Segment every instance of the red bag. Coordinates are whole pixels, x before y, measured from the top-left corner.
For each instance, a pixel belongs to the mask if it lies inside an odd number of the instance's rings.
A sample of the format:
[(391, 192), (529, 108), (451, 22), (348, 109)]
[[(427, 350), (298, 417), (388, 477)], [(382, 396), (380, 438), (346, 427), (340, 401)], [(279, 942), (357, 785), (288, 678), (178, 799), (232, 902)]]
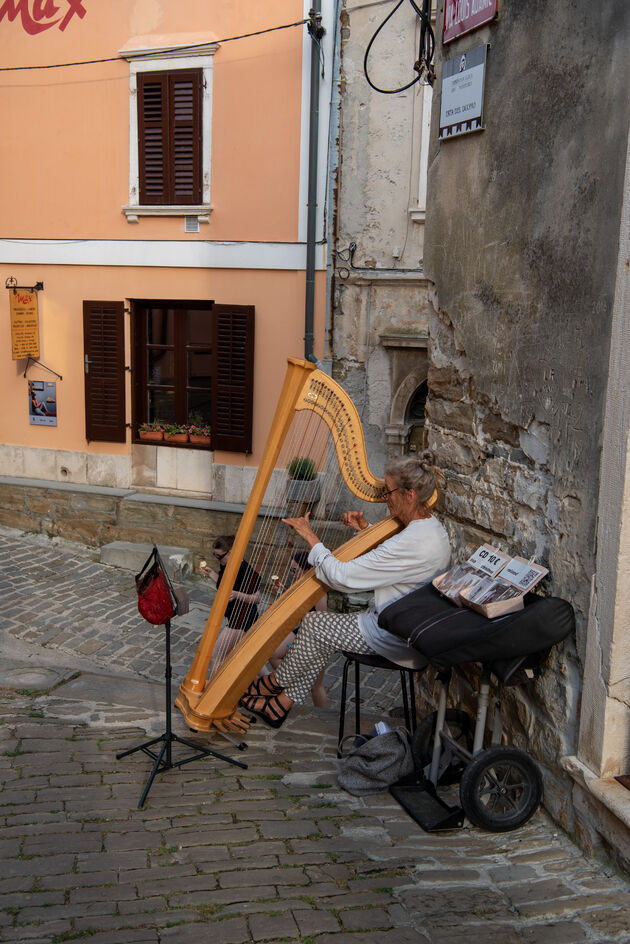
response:
[(178, 611), (178, 602), (156, 546), (153, 550), (139, 574), (135, 578), (138, 601), (138, 609), (141, 615), (149, 622), (157, 625), (167, 623)]

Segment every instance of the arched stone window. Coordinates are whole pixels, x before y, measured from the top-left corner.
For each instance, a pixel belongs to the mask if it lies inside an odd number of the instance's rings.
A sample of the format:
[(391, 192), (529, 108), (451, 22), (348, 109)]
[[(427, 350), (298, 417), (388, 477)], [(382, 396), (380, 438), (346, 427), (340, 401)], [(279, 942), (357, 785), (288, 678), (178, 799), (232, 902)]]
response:
[(416, 389), (411, 399), (408, 404), (405, 419), (408, 429), (407, 452), (412, 453), (420, 452), (426, 447), (425, 418), (425, 411), (428, 392), (427, 382), (425, 379)]

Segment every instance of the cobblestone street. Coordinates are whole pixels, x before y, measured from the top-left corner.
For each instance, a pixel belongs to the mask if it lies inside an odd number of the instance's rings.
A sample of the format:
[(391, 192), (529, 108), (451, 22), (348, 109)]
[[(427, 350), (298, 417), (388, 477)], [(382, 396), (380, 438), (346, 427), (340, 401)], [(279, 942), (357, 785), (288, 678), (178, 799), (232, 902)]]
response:
[[(163, 634), (139, 618), (130, 572), (96, 563), (82, 546), (57, 545), (5, 529), (0, 534), (3, 672), (0, 733), (1, 809), (0, 941), (49, 944), (86, 938), (92, 944), (125, 944), (285, 942), (306, 944), (457, 944), (469, 937), (481, 944), (627, 944), (630, 940), (630, 903), (627, 880), (582, 854), (540, 810), (523, 829), (495, 835), (471, 827), (440, 834), (425, 834), (387, 792), (360, 800), (338, 789), (335, 759), (339, 664), (327, 675), (331, 706), (324, 711), (297, 708), (278, 732), (257, 723), (248, 736), (249, 750), (240, 754), (222, 739), (199, 741), (248, 764), (246, 771), (209, 757), (157, 776), (142, 811), (136, 807), (151, 766), (143, 752), (118, 760), (115, 755), (163, 729)], [(191, 614), (173, 622), (173, 691), (189, 665), (208, 611), (208, 584), (189, 579)], [(381, 716), (397, 703), (398, 686), (389, 675), (375, 675), (365, 693), (373, 716)], [(191, 737), (175, 711), (175, 732)]]

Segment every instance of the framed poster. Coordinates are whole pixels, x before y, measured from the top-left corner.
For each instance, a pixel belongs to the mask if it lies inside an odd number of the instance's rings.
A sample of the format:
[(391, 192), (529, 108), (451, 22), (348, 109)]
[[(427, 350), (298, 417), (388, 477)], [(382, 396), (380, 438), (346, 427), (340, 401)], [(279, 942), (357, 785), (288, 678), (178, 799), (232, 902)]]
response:
[(57, 405), (56, 382), (40, 381), (28, 381), (28, 399), (29, 421), (30, 425), (57, 426)]

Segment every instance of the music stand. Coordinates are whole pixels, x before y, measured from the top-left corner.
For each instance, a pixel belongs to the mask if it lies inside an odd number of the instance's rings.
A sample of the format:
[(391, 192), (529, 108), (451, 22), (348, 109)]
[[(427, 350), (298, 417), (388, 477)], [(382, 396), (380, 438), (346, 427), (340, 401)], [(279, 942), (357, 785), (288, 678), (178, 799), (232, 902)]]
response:
[[(166, 650), (165, 667), (166, 730), (163, 734), (132, 748), (116, 754), (117, 760), (141, 750), (155, 761), (154, 765), (138, 804), (140, 810), (143, 806), (156, 774), (184, 765), (207, 756), (212, 756), (246, 770), (248, 765), (215, 751), (195, 744), (172, 733), (171, 703), (171, 679), (172, 675), (170, 649), (170, 619), (165, 622), (165, 646)], [(178, 742), (194, 750), (195, 754), (176, 761), (172, 759), (172, 742)], [(150, 748), (161, 742), (162, 746), (158, 753)]]

